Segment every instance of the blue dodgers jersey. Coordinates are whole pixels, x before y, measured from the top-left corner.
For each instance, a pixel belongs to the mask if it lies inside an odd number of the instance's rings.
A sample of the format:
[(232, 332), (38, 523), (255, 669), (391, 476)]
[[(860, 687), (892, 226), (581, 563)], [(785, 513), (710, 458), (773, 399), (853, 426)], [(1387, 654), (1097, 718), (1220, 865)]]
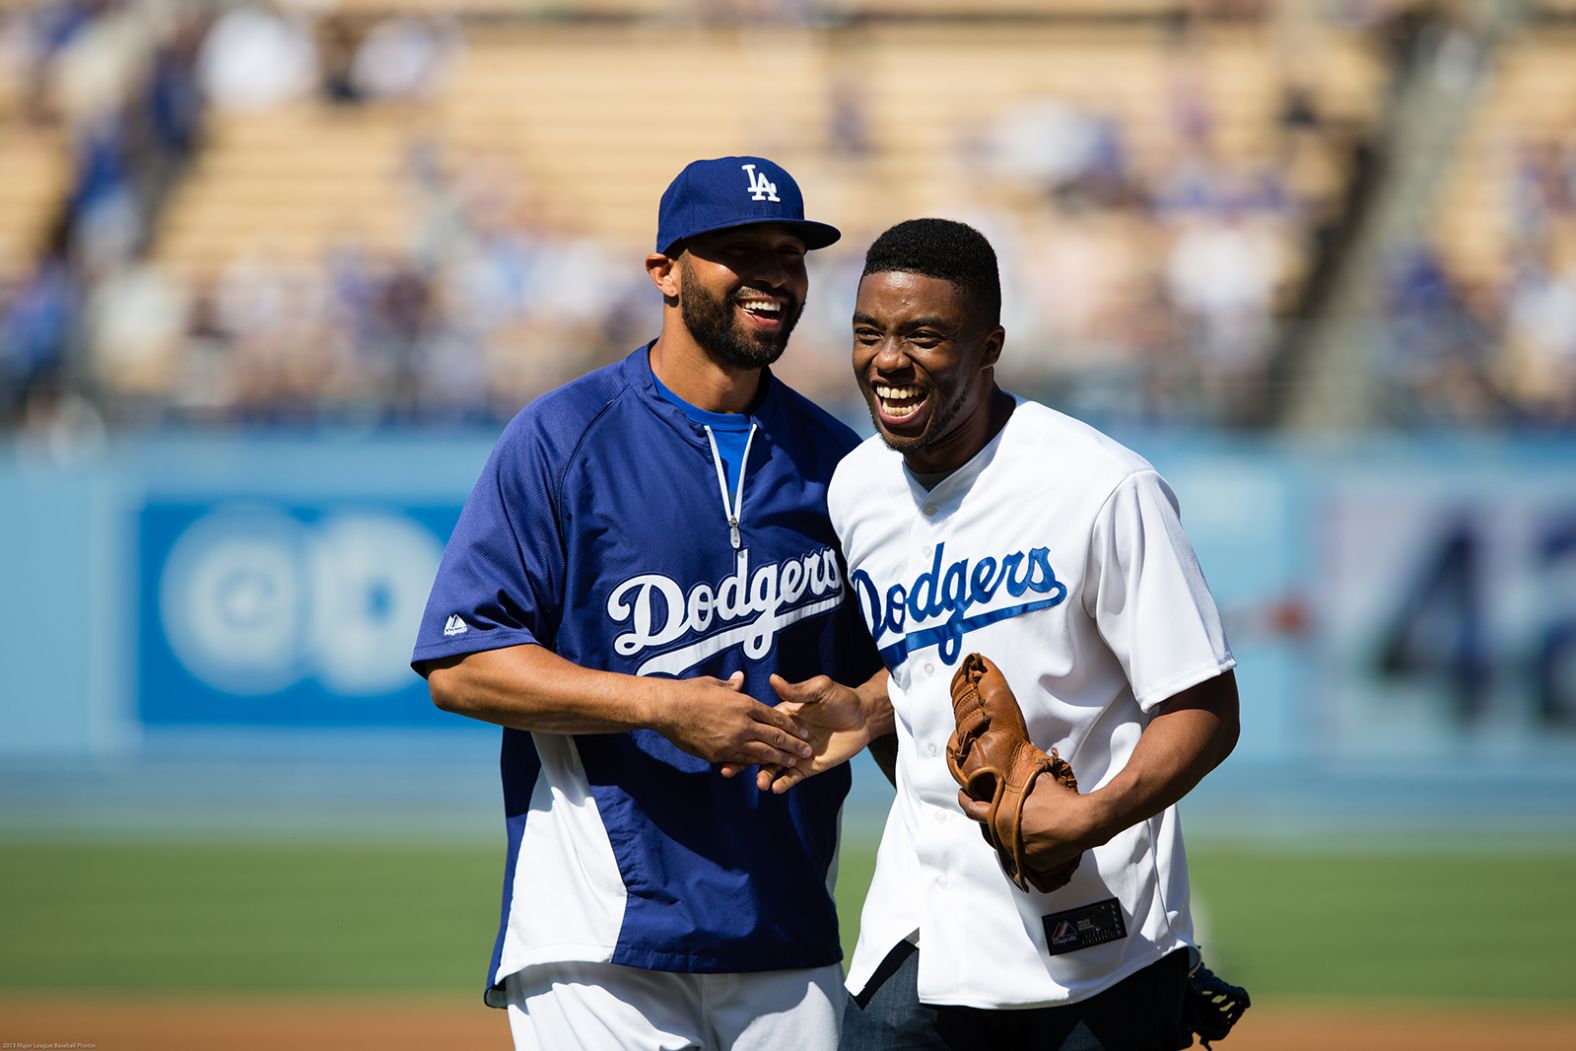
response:
[[(824, 673), (844, 683), (862, 683), (880, 663), (857, 611), (825, 505), (833, 467), (858, 441), (852, 431), (770, 376), (755, 412), (735, 548), (704, 428), (656, 392), (646, 347), (534, 401), (507, 425), (448, 543), (422, 624), (412, 663), (535, 642), (582, 666), (637, 675), (726, 677), (742, 669), (749, 695), (775, 705), (770, 673), (795, 681)], [(502, 773), (508, 825), (508, 858), (501, 923), (489, 978), (492, 985), (524, 966), (558, 960), (601, 960), (658, 970), (740, 972), (824, 966), (842, 958), (828, 877), (837, 852), (839, 811), (850, 781), (846, 765), (777, 796), (758, 792), (749, 774), (730, 779), (653, 731), (569, 736), (503, 730)]]

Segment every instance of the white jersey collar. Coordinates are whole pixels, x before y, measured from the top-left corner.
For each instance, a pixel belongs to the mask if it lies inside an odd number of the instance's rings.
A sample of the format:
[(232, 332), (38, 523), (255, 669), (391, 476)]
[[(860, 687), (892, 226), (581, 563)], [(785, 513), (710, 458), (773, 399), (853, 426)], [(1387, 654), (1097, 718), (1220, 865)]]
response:
[(1013, 430), (1024, 399), (1012, 394), (1015, 410), (1002, 427), (975, 455), (928, 490), (904, 461), (902, 465), (902, 476), (917, 503), (939, 506), (958, 502), (996, 459), (1009, 431)]

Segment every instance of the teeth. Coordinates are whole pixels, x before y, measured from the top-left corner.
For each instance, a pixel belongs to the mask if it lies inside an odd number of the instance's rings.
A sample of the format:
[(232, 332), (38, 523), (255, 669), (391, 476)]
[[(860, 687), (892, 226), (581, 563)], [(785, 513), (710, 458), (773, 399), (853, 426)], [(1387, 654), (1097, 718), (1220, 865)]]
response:
[[(923, 403), (922, 393), (918, 387), (898, 387), (882, 384), (875, 384), (873, 389), (881, 403), (882, 410), (888, 417), (898, 420), (904, 419), (916, 413)], [(895, 402), (911, 402), (912, 404), (899, 405)]]
[(745, 309), (757, 312), (775, 314), (780, 313), (782, 305), (773, 300), (739, 300), (740, 305)]

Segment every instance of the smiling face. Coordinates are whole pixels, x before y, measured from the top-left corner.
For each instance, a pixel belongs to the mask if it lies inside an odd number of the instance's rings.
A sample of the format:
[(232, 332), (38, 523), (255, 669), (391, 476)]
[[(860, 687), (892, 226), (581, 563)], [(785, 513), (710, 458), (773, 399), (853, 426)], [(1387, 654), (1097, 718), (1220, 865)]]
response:
[(853, 368), (879, 434), (888, 446), (902, 453), (911, 471), (923, 474), (943, 473), (961, 466), (986, 444), (1000, 424), (992, 418), (993, 372), (1004, 338), (1003, 329), (979, 317), (959, 288), (945, 279), (901, 271), (867, 273), (860, 281), (853, 322)]
[(718, 363), (741, 369), (753, 369), (772, 364), (780, 357), (803, 308), (808, 288), (803, 241), (788, 227), (778, 224), (754, 224), (692, 238), (677, 261), (680, 276), (679, 303), (685, 326), (702, 349)]

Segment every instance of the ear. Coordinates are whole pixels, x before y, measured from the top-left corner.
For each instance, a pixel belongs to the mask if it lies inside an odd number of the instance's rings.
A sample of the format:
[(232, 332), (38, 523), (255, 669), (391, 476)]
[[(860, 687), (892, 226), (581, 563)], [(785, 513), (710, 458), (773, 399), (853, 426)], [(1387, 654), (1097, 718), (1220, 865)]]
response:
[(665, 300), (676, 300), (681, 286), (680, 273), (677, 257), (671, 257), (658, 252), (647, 256), (645, 263), (648, 275), (661, 292)]
[(995, 367), (999, 360), (1004, 345), (1005, 335), (1004, 329), (998, 325), (993, 328), (986, 336), (984, 342), (984, 352), (982, 358), (981, 371)]

